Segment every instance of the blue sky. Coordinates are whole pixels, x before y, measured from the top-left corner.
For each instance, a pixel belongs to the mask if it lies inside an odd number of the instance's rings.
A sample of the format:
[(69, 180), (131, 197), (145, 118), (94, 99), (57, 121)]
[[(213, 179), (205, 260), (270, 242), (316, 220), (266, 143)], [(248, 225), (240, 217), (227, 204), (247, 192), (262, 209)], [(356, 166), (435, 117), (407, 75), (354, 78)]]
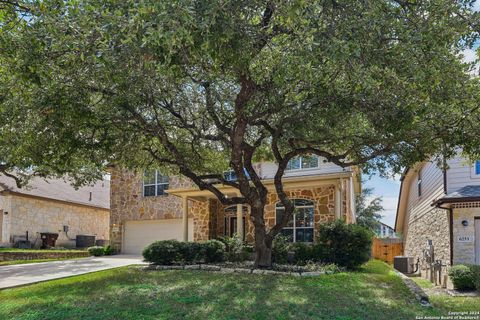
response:
[(394, 227), (398, 197), (400, 186), (400, 182), (399, 177), (391, 178), (390, 179), (382, 178), (375, 174), (371, 177), (363, 176), (364, 182), (362, 187), (374, 188), (373, 192), (374, 196), (381, 196), (383, 200), (382, 205), (383, 203), (384, 210), (382, 213), (382, 222), (390, 226)]

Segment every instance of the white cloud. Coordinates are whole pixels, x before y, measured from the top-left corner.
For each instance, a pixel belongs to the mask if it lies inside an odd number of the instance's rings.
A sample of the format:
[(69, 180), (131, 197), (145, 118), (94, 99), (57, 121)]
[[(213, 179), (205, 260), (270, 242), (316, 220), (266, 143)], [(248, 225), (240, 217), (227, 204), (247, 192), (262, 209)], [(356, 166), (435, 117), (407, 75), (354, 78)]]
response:
[[(382, 206), (384, 207), (384, 211), (380, 213), (382, 216), (381, 221), (386, 224), (394, 228), (397, 207), (398, 201), (398, 196), (386, 196), (382, 197)], [(372, 196), (367, 198), (367, 203), (369, 202), (376, 197), (380, 196), (382, 195), (374, 195)]]
[(480, 68), (477, 55), (476, 50), (472, 49), (465, 49), (462, 53), (463, 57), (463, 61), (467, 63), (475, 62), (476, 60), (476, 65), (472, 71), (471, 74), (474, 75), (478, 75), (479, 73), (479, 68)]
[(474, 62), (477, 58), (476, 51), (472, 49), (465, 49), (462, 53), (464, 61), (469, 63), (470, 62)]

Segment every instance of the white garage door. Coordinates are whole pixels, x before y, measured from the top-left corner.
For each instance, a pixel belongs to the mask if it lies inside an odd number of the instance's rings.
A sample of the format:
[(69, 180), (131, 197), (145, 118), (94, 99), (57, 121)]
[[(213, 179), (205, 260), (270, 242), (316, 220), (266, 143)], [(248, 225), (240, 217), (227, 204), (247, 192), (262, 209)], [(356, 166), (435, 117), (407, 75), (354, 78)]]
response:
[[(141, 254), (144, 248), (155, 241), (162, 240), (169, 240), (173, 239), (183, 241), (183, 234), (182, 219), (163, 219), (161, 220), (126, 221), (125, 225), (123, 247), (123, 253), (128, 254)], [(193, 219), (189, 219), (189, 241), (193, 241)]]

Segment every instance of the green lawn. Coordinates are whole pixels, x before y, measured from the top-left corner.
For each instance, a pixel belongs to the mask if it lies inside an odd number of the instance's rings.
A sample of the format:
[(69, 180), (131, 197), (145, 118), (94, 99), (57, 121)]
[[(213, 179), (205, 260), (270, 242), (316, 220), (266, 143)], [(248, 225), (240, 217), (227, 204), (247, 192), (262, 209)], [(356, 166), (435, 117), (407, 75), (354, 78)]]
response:
[[(441, 310), (444, 315), (449, 311), (467, 311), (480, 312), (480, 297), (453, 297), (445, 293), (434, 292), (429, 294), (430, 301), (435, 308)], [(428, 293), (430, 288), (431, 289), (434, 287), (432, 283), (426, 279), (418, 278), (411, 278)]]
[(212, 273), (201, 271), (143, 271), (135, 267), (127, 267), (33, 285), (25, 287), (0, 291), (0, 319), (390, 319), (414, 319), (416, 315), (438, 314), (437, 310), (423, 308), (417, 303), (398, 277), (383, 262), (371, 261), (360, 272), (305, 278), (286, 276), (227, 274)]

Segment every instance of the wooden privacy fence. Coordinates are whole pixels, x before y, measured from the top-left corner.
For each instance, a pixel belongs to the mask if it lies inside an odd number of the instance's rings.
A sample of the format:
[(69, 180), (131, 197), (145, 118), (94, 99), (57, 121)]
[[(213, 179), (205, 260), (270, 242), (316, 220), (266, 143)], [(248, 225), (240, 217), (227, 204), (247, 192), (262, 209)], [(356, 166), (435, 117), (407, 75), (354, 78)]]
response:
[(378, 259), (390, 264), (393, 264), (394, 257), (403, 255), (403, 243), (401, 239), (394, 239), (386, 238), (382, 239), (378, 238), (374, 238), (372, 245), (372, 250), (371, 252), (372, 258)]

